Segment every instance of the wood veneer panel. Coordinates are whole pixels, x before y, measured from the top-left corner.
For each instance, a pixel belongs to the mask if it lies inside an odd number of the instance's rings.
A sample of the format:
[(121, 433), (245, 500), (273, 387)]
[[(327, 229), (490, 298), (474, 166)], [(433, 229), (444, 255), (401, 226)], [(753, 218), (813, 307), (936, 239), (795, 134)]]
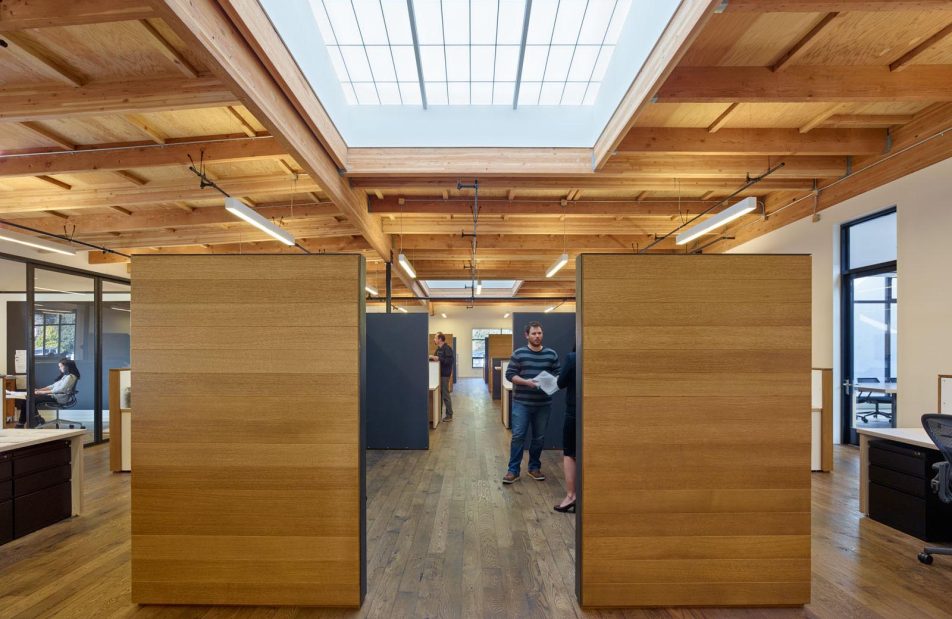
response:
[(810, 345), (811, 304), (810, 259), (804, 256), (681, 256), (583, 255), (578, 266), (582, 380), (581, 447), (581, 511), (579, 531), (579, 596), (583, 606), (638, 606), (799, 605), (810, 601)]
[[(506, 358), (510, 357), (513, 351), (513, 338), (511, 334), (493, 334), (488, 336), (486, 363), (491, 364), (494, 358), (502, 357)], [(494, 373), (490, 367), (488, 386), (492, 395), (494, 388)]]
[(361, 381), (363, 260), (358, 256), (291, 256), (136, 256), (133, 267), (136, 277), (132, 306), (132, 349), (137, 422), (133, 435), (132, 526), (132, 598), (138, 603), (359, 606), (363, 593)]

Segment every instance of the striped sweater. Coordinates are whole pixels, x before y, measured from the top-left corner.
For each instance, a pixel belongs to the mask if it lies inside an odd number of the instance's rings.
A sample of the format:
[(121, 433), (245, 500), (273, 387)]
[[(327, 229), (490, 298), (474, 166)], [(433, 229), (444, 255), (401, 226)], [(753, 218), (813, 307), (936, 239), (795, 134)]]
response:
[[(511, 382), (514, 375), (529, 380), (537, 376), (540, 372), (545, 371), (552, 375), (558, 377), (560, 370), (560, 364), (557, 352), (552, 349), (543, 347), (540, 351), (536, 352), (527, 347), (521, 347), (514, 351), (506, 372), (506, 378)], [(539, 389), (513, 384), (513, 401), (532, 406), (543, 406), (551, 403), (551, 396)]]

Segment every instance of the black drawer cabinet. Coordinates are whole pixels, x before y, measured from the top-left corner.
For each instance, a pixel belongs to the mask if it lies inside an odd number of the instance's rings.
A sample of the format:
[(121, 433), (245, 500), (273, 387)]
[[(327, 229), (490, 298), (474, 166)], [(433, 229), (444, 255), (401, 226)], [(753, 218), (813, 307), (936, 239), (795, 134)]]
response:
[(0, 454), (0, 545), (70, 517), (72, 512), (71, 471), (70, 461), (71, 457), (69, 441), (53, 441)]
[(933, 542), (952, 541), (952, 505), (942, 503), (930, 488), (931, 480), (934, 475), (932, 464), (943, 460), (941, 454), (937, 451), (880, 439), (869, 440), (869, 472), (868, 506), (870, 518), (926, 541)]

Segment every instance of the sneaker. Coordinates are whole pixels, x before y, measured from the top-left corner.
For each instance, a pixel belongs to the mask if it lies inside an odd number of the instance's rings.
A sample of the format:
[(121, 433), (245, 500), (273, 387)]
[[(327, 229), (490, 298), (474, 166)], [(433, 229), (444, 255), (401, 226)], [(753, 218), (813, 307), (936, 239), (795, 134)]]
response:
[(507, 472), (501, 481), (505, 484), (511, 484), (520, 479), (519, 475), (511, 473), (512, 472)]
[(453, 416), (451, 414), (450, 416), (446, 416), (442, 417), (442, 421), (445, 422), (449, 422), (453, 420)]
[(531, 470), (527, 472), (531, 478), (537, 481), (543, 481), (546, 479), (543, 473), (539, 470)]

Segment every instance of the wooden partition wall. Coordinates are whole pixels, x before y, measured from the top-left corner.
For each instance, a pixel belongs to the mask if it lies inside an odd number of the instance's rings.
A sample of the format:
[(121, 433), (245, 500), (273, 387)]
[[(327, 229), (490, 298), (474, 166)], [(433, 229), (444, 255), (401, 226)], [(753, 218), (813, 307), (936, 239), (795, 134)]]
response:
[(363, 436), (361, 384), (364, 350), (363, 265), (361, 256), (309, 255), (139, 256), (133, 257), (132, 341), (134, 405), (132, 496), (132, 599), (137, 603), (359, 606), (364, 592)]
[(583, 255), (578, 261), (578, 328), (581, 335), (579, 428), (581, 489), (578, 535), (578, 593), (583, 606), (701, 606), (800, 605), (810, 601), (811, 271), (809, 256), (711, 255)]

